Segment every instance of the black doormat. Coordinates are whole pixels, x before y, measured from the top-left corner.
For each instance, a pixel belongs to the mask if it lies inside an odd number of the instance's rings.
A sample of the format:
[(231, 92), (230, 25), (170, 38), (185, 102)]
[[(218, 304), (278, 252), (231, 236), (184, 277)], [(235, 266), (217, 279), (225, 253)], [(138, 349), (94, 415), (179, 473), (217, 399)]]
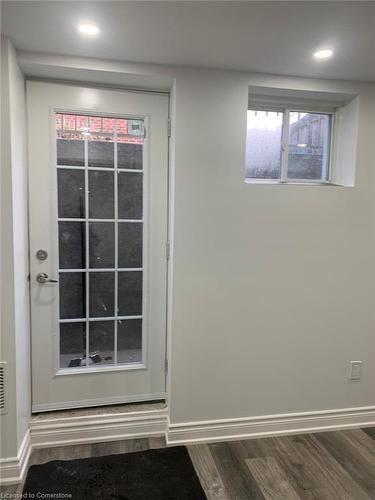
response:
[(91, 458), (61, 461), (54, 461), (41, 465), (34, 465), (29, 468), (23, 492), (26, 498), (47, 498), (63, 500), (91, 500), (95, 499), (108, 500), (207, 500), (185, 447), (172, 447), (132, 453)]

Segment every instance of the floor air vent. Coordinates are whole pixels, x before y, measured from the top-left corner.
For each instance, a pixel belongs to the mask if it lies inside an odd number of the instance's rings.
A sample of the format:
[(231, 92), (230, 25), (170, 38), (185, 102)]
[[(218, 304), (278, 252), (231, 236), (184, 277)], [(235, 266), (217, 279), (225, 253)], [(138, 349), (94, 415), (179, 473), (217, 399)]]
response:
[(2, 414), (6, 413), (6, 362), (0, 362), (0, 414)]

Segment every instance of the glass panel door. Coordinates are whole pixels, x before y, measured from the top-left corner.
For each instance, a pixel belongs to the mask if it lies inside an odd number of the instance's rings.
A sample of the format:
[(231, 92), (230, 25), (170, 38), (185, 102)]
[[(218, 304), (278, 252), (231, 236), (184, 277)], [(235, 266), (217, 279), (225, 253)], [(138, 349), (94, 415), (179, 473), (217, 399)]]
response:
[(55, 113), (58, 211), (59, 290), (59, 365), (61, 370), (110, 367), (115, 365), (132, 366), (143, 362), (144, 278), (144, 178), (143, 161), (144, 125), (142, 120), (66, 113)]
[(32, 411), (37, 412), (72, 408), (164, 399), (166, 394), (165, 355), (166, 351), (166, 321), (168, 214), (168, 95), (153, 93), (93, 88), (77, 85), (27, 81), (28, 131), (31, 329), (32, 359)]

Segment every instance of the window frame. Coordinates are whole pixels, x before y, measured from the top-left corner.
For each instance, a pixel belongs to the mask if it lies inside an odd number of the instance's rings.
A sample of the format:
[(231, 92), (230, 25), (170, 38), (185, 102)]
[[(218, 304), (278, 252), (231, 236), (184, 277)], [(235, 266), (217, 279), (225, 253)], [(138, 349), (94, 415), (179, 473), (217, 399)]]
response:
[[(334, 178), (334, 170), (333, 166), (334, 150), (335, 126), (335, 119), (336, 111), (331, 108), (327, 109), (322, 108), (316, 108), (308, 106), (282, 106), (269, 104), (249, 103), (248, 111), (262, 111), (283, 113), (280, 147), (281, 147), (280, 156), (280, 177), (276, 179), (259, 178), (245, 177), (245, 182), (249, 184), (294, 184), (323, 185), (335, 185)], [(288, 169), (290, 116), (291, 112), (315, 114), (322, 114), (329, 115), (330, 119), (329, 156), (327, 168), (327, 179), (294, 179), (288, 178)]]

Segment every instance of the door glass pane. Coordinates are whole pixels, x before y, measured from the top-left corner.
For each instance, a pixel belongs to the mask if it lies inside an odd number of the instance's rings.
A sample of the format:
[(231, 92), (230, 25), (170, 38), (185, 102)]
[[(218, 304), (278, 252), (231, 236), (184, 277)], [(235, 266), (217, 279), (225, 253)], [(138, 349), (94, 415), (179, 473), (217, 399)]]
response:
[(88, 140), (88, 167), (105, 168), (114, 168), (114, 144), (113, 139), (109, 137), (104, 136), (102, 137), (96, 137), (96, 140)]
[(135, 223), (121, 222), (118, 226), (118, 266), (121, 268), (142, 268), (143, 239), (143, 223)]
[(90, 272), (89, 281), (89, 309), (90, 317), (101, 317), (114, 316), (114, 294), (115, 272)]
[(118, 175), (118, 217), (121, 219), (142, 219), (143, 213), (143, 173), (121, 172)]
[(248, 110), (247, 115), (247, 131), (246, 154), (246, 170), (245, 177), (248, 179), (279, 179), (281, 172), (281, 145), (283, 116), (283, 112), (273, 112), (252, 110)]
[(299, 179), (328, 180), (331, 127), (331, 115), (326, 114), (295, 112), (290, 112), (289, 139), (288, 170), (288, 178), (295, 179)]
[(72, 323), (62, 323), (60, 326), (60, 367), (65, 368), (78, 367), (82, 366), (82, 361), (85, 357), (86, 351), (86, 324), (83, 322), (76, 322)]
[(60, 269), (81, 269), (85, 267), (85, 224), (78, 222), (64, 222), (60, 221), (58, 224), (59, 228), (59, 263)]
[(118, 320), (118, 363), (134, 363), (142, 361), (142, 319), (132, 319), (130, 320)]
[(59, 287), (60, 309), (60, 319), (71, 319), (86, 318), (86, 296), (85, 273), (77, 272), (71, 273), (69, 272), (59, 273)]
[(89, 185), (89, 218), (114, 219), (114, 173), (105, 171), (88, 171)]
[(125, 316), (142, 315), (142, 285), (143, 273), (139, 271), (118, 272), (118, 314), (121, 316)]
[(114, 268), (115, 251), (114, 240), (114, 234), (115, 224), (112, 222), (89, 222), (89, 238), (90, 260), (90, 268)]
[(109, 365), (114, 363), (114, 321), (91, 321), (90, 324), (89, 349), (90, 353), (89, 358), (89, 364)]
[(85, 218), (85, 174), (83, 170), (59, 169), (57, 173), (58, 177), (58, 217), (63, 218)]
[(63, 114), (57, 113), (55, 116), (56, 130), (57, 136), (56, 147), (57, 165), (76, 166), (85, 166), (85, 160), (84, 156), (85, 148), (82, 132), (84, 126), (86, 122), (86, 117), (72, 114)]
[[(142, 144), (133, 144), (118, 142), (117, 147), (118, 168), (127, 169), (143, 169), (143, 148)], [(121, 140), (123, 136), (119, 136), (119, 141)]]
[[(68, 369), (106, 366), (142, 362), (143, 282), (143, 157), (144, 129), (142, 120), (56, 113), (58, 219), (59, 247), (60, 347), (60, 367)], [(120, 169), (136, 171), (127, 172)]]
[(84, 143), (79, 139), (79, 135), (68, 134), (71, 136), (69, 139), (57, 139), (57, 161), (58, 165), (80, 166), (84, 166)]

